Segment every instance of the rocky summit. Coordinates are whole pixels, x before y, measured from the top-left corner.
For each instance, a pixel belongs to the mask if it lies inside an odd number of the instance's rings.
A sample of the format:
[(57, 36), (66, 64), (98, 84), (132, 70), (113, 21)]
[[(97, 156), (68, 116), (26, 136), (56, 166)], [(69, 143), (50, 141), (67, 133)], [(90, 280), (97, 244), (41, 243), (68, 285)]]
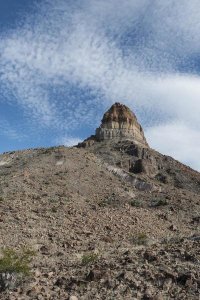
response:
[(68, 148), (63, 146), (11, 152), (0, 154), (0, 300), (123, 300), (161, 300), (172, 299), (199, 300), (200, 292), (200, 174), (183, 164), (150, 148), (145, 139), (143, 131), (134, 114), (124, 105), (116, 103), (103, 116), (102, 123), (94, 135), (75, 147)]
[(134, 113), (125, 105), (118, 103), (114, 103), (110, 108), (104, 115), (101, 123), (100, 127), (96, 129), (96, 133), (81, 144), (87, 146), (92, 144), (96, 141), (121, 140), (121, 141), (126, 140), (134, 141), (135, 144), (138, 144), (144, 147), (148, 147), (147, 141), (146, 141), (142, 127), (138, 122), (136, 117)]
[(113, 139), (118, 140), (128, 139), (133, 141), (144, 146), (148, 146), (144, 134), (143, 130), (140, 124), (139, 124), (135, 115), (128, 107), (124, 105), (119, 103), (115, 103), (103, 116), (102, 123), (100, 127), (96, 129), (96, 139), (99, 141)]

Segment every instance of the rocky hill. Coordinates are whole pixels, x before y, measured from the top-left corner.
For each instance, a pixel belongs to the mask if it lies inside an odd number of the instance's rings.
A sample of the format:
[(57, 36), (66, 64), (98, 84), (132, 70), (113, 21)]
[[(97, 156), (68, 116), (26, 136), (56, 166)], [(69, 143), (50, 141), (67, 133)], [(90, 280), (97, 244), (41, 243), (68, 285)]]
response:
[[(170, 157), (161, 154), (149, 148), (142, 129), (135, 116), (126, 106), (116, 103), (106, 112), (96, 134), (74, 148), (59, 147), (12, 152), (0, 155), (0, 242), (2, 254), (0, 260), (0, 299), (18, 300), (27, 299), (90, 300), (169, 299), (199, 299), (200, 283), (199, 265), (200, 261), (200, 174)], [(35, 255), (29, 261), (23, 253), (34, 253)], [(30, 266), (30, 275), (26, 271), (26, 266)]]

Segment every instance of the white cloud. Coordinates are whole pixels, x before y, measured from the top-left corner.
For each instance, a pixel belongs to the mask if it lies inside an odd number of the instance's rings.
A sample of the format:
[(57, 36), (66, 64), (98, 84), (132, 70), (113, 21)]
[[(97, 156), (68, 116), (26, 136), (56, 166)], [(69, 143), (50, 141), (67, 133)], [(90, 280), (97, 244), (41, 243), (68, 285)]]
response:
[(81, 142), (82, 141), (79, 137), (75, 137), (65, 136), (64, 137), (60, 137), (62, 138), (56, 140), (56, 144), (61, 145), (67, 146), (69, 147), (74, 146)]
[(195, 129), (196, 128), (191, 128), (187, 127), (184, 123), (169, 123), (171, 124), (166, 124), (153, 127), (148, 129), (146, 133), (147, 139), (151, 141), (152, 147), (162, 153), (175, 157), (177, 160), (182, 161), (191, 166), (195, 169), (200, 171), (200, 163), (199, 159), (200, 151), (200, 131)]
[[(156, 0), (151, 3), (147, 0), (134, 1), (104, 0), (88, 0), (68, 2), (63, 0), (45, 1), (43, 5), (39, 7), (37, 15), (27, 17), (27, 21), (25, 26), (3, 36), (0, 43), (0, 65), (1, 69), (0, 78), (8, 90), (12, 90), (15, 96), (12, 101), (17, 101), (30, 118), (37, 121), (40, 125), (59, 130), (69, 130), (96, 120), (101, 117), (96, 113), (102, 102), (103, 107), (107, 107), (114, 101), (124, 102), (141, 114), (147, 127), (159, 123), (165, 126), (164, 121), (168, 122), (166, 126), (170, 128), (169, 119), (174, 129), (174, 124), (182, 123), (187, 132), (194, 132), (193, 128), (200, 129), (199, 119), (200, 111), (200, 75), (183, 74), (177, 73), (178, 65), (182, 60), (199, 52), (200, 44), (200, 2), (196, 0), (176, 2), (172, 0), (165, 2)], [(71, 97), (52, 99), (49, 90), (53, 88), (61, 89), (70, 84), (86, 90), (90, 89), (94, 94), (93, 99), (80, 98), (72, 99)], [(188, 155), (193, 152), (196, 141), (196, 136), (191, 134), (190, 142), (184, 145)], [(167, 144), (173, 149), (174, 156), (184, 161), (188, 161), (179, 148), (177, 153), (170, 139), (165, 147), (168, 152)], [(185, 143), (183, 133), (179, 136), (180, 142)], [(70, 144), (71, 138), (65, 141)], [(152, 122), (147, 123), (152, 117)]]
[(17, 140), (20, 141), (27, 136), (22, 132), (19, 132), (6, 120), (2, 118), (1, 117), (0, 124), (0, 136), (7, 136), (5, 137), (9, 138), (13, 140)]
[[(135, 103), (139, 107), (145, 106), (146, 109), (150, 108), (153, 115), (154, 111), (170, 117), (172, 119), (181, 120), (189, 126), (191, 123), (195, 126), (199, 128), (200, 126), (199, 120), (200, 110), (200, 76), (183, 75), (167, 74), (160, 77), (145, 76), (138, 77), (137, 82), (132, 86), (123, 89), (129, 93), (127, 103)], [(136, 100), (131, 101), (131, 97)], [(120, 92), (118, 90), (118, 95)]]

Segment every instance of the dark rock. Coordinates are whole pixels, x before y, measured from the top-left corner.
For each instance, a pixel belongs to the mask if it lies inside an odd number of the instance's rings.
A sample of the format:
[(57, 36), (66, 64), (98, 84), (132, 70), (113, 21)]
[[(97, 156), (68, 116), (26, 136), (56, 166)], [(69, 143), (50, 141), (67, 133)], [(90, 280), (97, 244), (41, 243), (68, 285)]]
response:
[(176, 226), (172, 224), (173, 225), (170, 225), (169, 229), (172, 231), (177, 231), (177, 227)]
[(194, 277), (194, 275), (192, 273), (188, 272), (187, 273), (183, 273), (178, 275), (177, 282), (184, 286), (187, 285), (193, 281)]
[(105, 277), (105, 271), (103, 271), (96, 269), (92, 269), (94, 270), (89, 270), (91, 271), (87, 274), (86, 279), (88, 281), (99, 281), (104, 275)]

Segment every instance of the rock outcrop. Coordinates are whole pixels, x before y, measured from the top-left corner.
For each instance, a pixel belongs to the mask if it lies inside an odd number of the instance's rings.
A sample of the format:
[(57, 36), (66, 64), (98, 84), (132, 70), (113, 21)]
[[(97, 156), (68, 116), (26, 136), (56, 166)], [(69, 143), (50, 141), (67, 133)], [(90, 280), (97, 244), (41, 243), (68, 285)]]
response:
[(140, 124), (139, 124), (135, 115), (127, 106), (119, 103), (114, 103), (110, 108), (104, 115), (101, 123), (100, 127), (96, 129), (95, 135), (91, 136), (78, 146), (83, 147), (89, 147), (95, 143), (95, 141), (101, 142), (102, 141), (107, 141), (111, 140), (118, 141), (129, 140), (142, 147), (149, 147), (147, 142), (145, 138), (143, 130)]
[(135, 115), (128, 107), (124, 105), (119, 103), (115, 103), (104, 115), (102, 121), (101, 126), (96, 129), (96, 139), (99, 141), (113, 139), (120, 139), (118, 140), (126, 139), (133, 140), (134, 142), (142, 145), (148, 147), (144, 134), (143, 130), (140, 124), (139, 124)]
[(199, 173), (176, 161), (172, 158), (161, 154), (149, 147), (144, 135), (144, 132), (135, 115), (127, 106), (116, 102), (104, 115), (100, 127), (96, 129), (96, 134), (90, 137), (78, 145), (78, 149), (82, 147), (93, 153), (105, 162), (112, 168), (118, 168), (132, 176), (132, 184), (137, 188), (135, 178), (138, 176), (142, 176), (146, 177), (147, 183), (150, 179), (155, 182), (165, 184), (169, 184), (174, 187), (179, 188), (183, 188), (189, 191), (200, 194), (200, 188)]

